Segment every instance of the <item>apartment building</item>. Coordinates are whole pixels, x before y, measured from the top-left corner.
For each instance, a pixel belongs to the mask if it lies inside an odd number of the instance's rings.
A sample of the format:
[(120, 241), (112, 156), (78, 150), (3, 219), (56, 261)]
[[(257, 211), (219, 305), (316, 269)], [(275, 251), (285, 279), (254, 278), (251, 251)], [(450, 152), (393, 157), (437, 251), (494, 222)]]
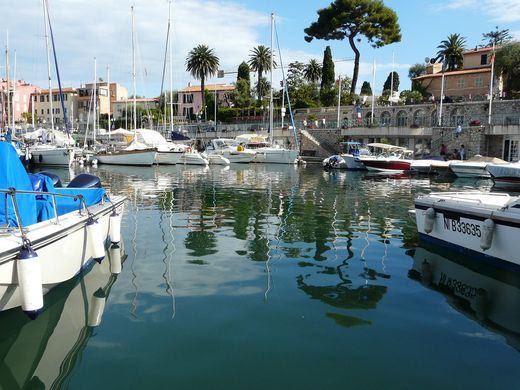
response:
[[(194, 119), (203, 112), (202, 107), (202, 96), (200, 88), (200, 85), (193, 86), (189, 83), (188, 86), (178, 92), (178, 109), (176, 117), (184, 119)], [(219, 105), (226, 103), (226, 93), (230, 92), (235, 90), (235, 86), (231, 84), (208, 84), (204, 86), (208, 92), (217, 95), (217, 101)], [(212, 110), (214, 108), (209, 107), (208, 110)]]
[[(25, 113), (32, 112), (32, 104), (31, 95), (40, 91), (41, 89), (23, 80), (9, 80), (9, 87), (6, 79), (0, 79), (0, 116), (1, 120), (0, 126), (4, 126), (9, 121), (11, 124), (14, 114), (14, 120), (17, 125), (25, 122), (25, 119), (22, 114)], [(7, 93), (9, 89), (9, 100)]]
[(70, 128), (75, 128), (77, 125), (78, 97), (78, 90), (75, 88), (62, 88), (63, 98), (63, 107), (60, 97), (60, 89), (54, 88), (49, 93), (49, 89), (40, 90), (32, 94), (33, 110), (36, 125), (46, 127), (51, 127), (65, 129), (65, 119), (64, 108), (67, 119)]
[[(78, 116), (77, 118), (80, 126), (85, 128), (87, 121), (91, 121), (94, 116), (93, 110), (96, 106), (96, 117), (99, 121), (99, 115), (108, 115), (109, 111), (111, 115), (114, 115), (114, 104), (121, 101), (128, 99), (128, 91), (124, 86), (114, 83), (101, 82), (97, 83), (83, 84), (78, 90)], [(96, 99), (94, 103), (94, 95)]]

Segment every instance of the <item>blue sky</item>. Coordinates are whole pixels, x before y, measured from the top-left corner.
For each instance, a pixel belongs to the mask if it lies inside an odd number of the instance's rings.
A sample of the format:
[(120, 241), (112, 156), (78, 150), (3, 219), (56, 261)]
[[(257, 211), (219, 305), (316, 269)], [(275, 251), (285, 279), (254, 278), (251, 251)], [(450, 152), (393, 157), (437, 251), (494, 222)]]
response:
[[(108, 2), (99, 0), (49, 0), (61, 77), (65, 86), (76, 86), (94, 80), (94, 57), (97, 63), (97, 76), (106, 78), (109, 65), (111, 81), (125, 84), (132, 94), (131, 61), (131, 30), (130, 5), (135, 4), (135, 31), (138, 43), (137, 57), (137, 93), (146, 96), (158, 95), (160, 89), (168, 11), (168, 0), (113, 0)], [(175, 89), (184, 87), (189, 82), (196, 83), (185, 70), (185, 59), (188, 51), (196, 45), (203, 43), (214, 49), (221, 61), (221, 68), (227, 71), (235, 71), (240, 61), (248, 59), (251, 48), (259, 44), (270, 45), (269, 14), (275, 12), (282, 57), (284, 65), (296, 60), (306, 63), (311, 57), (321, 61), (326, 44), (331, 46), (334, 59), (351, 59), (353, 55), (346, 41), (328, 41), (314, 40), (310, 43), (305, 42), (303, 30), (316, 20), (318, 9), (328, 6), (331, 1), (313, 0), (233, 0), (223, 1), (201, 0), (174, 0), (172, 4), (173, 34), (173, 83)], [(485, 2), (474, 0), (385, 0), (385, 4), (397, 13), (402, 34), (401, 42), (378, 49), (372, 49), (363, 38), (359, 46), (361, 53), (361, 65), (358, 89), (365, 80), (372, 84), (372, 63), (376, 60), (376, 75), (375, 92), (379, 91), (392, 68), (400, 73), (400, 90), (409, 89), (408, 70), (410, 66), (436, 54), (438, 44), (451, 33), (458, 33), (465, 37), (468, 49), (482, 43), (482, 34), (496, 29), (508, 29), (516, 39), (520, 39), (520, 0), (489, 0)], [(42, 4), (41, 0), (8, 1), (0, 0), (0, 13), (3, 17), (1, 40), (5, 48), (8, 34), (12, 78), (15, 49), (17, 78), (21, 78), (43, 87), (47, 86), (47, 75)], [(336, 63), (336, 75), (352, 76), (352, 62), (345, 61)], [(2, 59), (0, 72), (5, 78), (5, 67)], [(235, 75), (229, 75), (223, 80), (232, 82)], [(207, 82), (222, 82), (222, 79), (211, 79)], [(274, 77), (280, 79), (278, 71)], [(165, 88), (170, 87), (167, 79)]]

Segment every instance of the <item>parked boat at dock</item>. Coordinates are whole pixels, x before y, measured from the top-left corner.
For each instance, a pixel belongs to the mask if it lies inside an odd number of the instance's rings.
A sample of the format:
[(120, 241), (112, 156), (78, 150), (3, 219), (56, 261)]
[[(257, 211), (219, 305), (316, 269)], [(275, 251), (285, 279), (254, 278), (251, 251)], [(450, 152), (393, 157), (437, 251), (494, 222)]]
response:
[(0, 202), (0, 224), (1, 228), (0, 243), (0, 311), (20, 306), (33, 318), (43, 309), (43, 295), (60, 283), (70, 279), (92, 260), (101, 261), (105, 255), (105, 242), (109, 239), (113, 242), (119, 242), (121, 214), (125, 197), (108, 195), (96, 177), (88, 174), (83, 174), (72, 180), (65, 189), (55, 185), (52, 178), (42, 174), (28, 175), (11, 145), (0, 141), (0, 191), (7, 200)]
[(449, 166), (451, 171), (458, 177), (490, 178), (491, 177), (490, 173), (485, 169), (489, 163), (499, 164), (506, 163), (505, 161), (494, 157), (488, 157), (479, 155), (475, 155), (475, 156), (467, 160), (462, 161), (456, 160), (452, 161)]
[(359, 157), (359, 161), (365, 165), (368, 170), (382, 172), (400, 172), (409, 171), (411, 168), (411, 164), (413, 160), (413, 152), (403, 147), (402, 147), (380, 143), (372, 143), (367, 145), (372, 151), (370, 156), (363, 155)]
[(425, 241), (449, 247), (462, 252), (466, 252), (488, 261), (497, 262), (507, 267), (520, 267), (520, 261), (516, 242), (520, 232), (520, 198), (502, 193), (466, 192), (445, 192), (420, 196), (415, 199), (415, 211), (417, 227), (420, 238)]
[(486, 166), (486, 169), (489, 173), (495, 185), (497, 186), (520, 187), (520, 162), (513, 162), (515, 163), (497, 164), (491, 163)]

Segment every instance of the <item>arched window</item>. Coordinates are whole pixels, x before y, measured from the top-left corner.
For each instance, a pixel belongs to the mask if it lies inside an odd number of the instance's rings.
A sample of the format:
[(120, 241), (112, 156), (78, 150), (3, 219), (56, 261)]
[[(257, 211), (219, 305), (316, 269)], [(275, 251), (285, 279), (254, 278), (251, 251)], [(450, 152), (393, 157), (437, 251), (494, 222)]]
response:
[(412, 125), (418, 127), (424, 127), (427, 121), (426, 114), (424, 110), (422, 109), (417, 109), (413, 114), (413, 120)]
[(405, 111), (399, 111), (397, 115), (397, 126), (399, 127), (403, 127), (407, 126), (407, 115)]
[(381, 113), (380, 122), (381, 120), (380, 126), (390, 126), (391, 122), (391, 116), (390, 112), (386, 111), (385, 111)]

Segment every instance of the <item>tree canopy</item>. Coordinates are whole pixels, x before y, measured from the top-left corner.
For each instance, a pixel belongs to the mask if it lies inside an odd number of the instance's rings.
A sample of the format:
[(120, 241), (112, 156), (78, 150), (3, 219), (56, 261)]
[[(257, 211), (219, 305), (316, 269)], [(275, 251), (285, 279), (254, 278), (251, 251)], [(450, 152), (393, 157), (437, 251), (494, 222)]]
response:
[(351, 48), (355, 54), (353, 74), (351, 88), (351, 93), (355, 93), (359, 70), (360, 52), (355, 43), (360, 40), (359, 36), (365, 36), (374, 48), (381, 47), (401, 40), (401, 34), (396, 13), (390, 8), (386, 7), (381, 0), (335, 0), (326, 8), (318, 10), (318, 19), (305, 29), (305, 39), (308, 43), (314, 39), (335, 40), (347, 39)]
[(198, 45), (190, 51), (186, 60), (186, 68), (194, 78), (201, 80), (202, 107), (200, 109), (206, 113), (205, 106), (206, 106), (205, 97), (205, 78), (212, 76), (217, 72), (219, 64), (219, 58), (215, 55), (214, 51), (205, 45)]
[(304, 68), (304, 76), (307, 81), (311, 83), (316, 83), (321, 80), (322, 72), (322, 66), (317, 60), (313, 59), (312, 58)]
[(483, 37), (482, 39), (485, 43), (486, 46), (492, 46), (493, 44), (497, 45), (501, 45), (509, 43), (513, 39), (509, 32), (509, 29), (499, 30), (497, 25), (495, 30), (487, 33), (482, 33)]
[(441, 41), (441, 44), (437, 47), (439, 50), (437, 54), (439, 56), (445, 56), (445, 60), (447, 68), (447, 70), (454, 70), (462, 68), (463, 64), (463, 53), (465, 49), (466, 38), (457, 33), (449, 35), (446, 40)]
[[(262, 81), (262, 77), (264, 72), (270, 71), (271, 63), (271, 49), (262, 45), (260, 45), (252, 49), (249, 59), (249, 64), (252, 70), (258, 72), (257, 91), (258, 99), (259, 103), (262, 99), (266, 91), (263, 87), (268, 84)], [(273, 61), (273, 66), (276, 67), (276, 62)]]
[(372, 89), (370, 84), (368, 81), (364, 81), (361, 87), (360, 94), (360, 95), (371, 96), (372, 94)]
[(509, 96), (514, 97), (518, 97), (520, 94), (520, 42), (508, 44), (499, 49), (496, 53), (495, 66), (498, 73), (502, 72), (504, 80), (504, 87)]
[(320, 93), (320, 100), (324, 106), (332, 105), (334, 95), (333, 90), (335, 81), (334, 64), (330, 47), (328, 45), (324, 51), (324, 54), (322, 68), (321, 84)]
[(384, 84), (383, 88), (384, 94), (386, 91), (389, 95), (391, 89), (395, 92), (399, 90), (399, 83), (400, 85), (399, 75), (396, 71), (392, 71), (388, 76)]

